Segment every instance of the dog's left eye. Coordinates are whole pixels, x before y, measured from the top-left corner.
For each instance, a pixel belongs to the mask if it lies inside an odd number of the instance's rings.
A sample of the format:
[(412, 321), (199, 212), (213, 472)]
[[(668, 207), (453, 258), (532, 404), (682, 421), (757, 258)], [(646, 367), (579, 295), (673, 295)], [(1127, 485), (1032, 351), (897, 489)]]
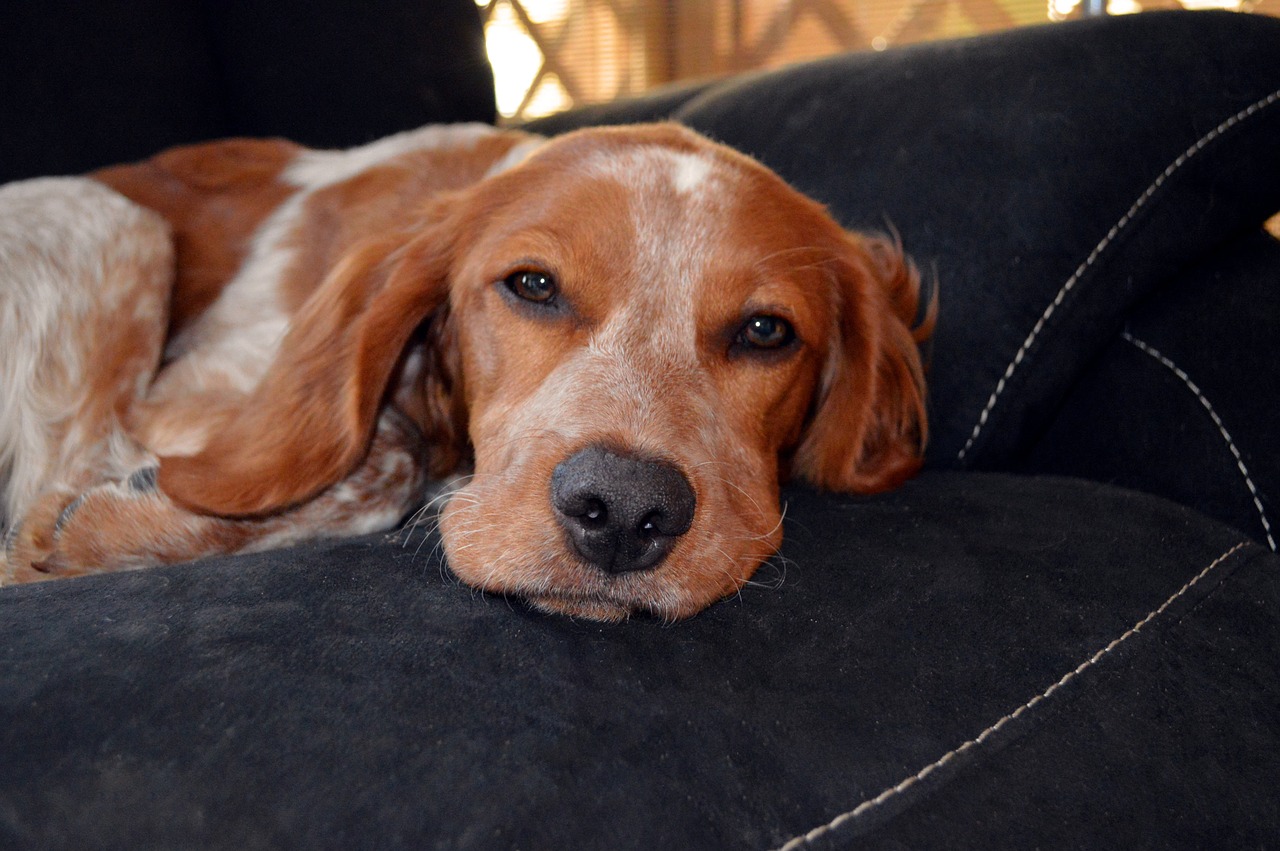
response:
[(504, 285), (514, 294), (524, 300), (537, 303), (547, 303), (557, 294), (557, 286), (555, 280), (551, 275), (542, 272), (526, 270), (514, 273), (505, 278)]
[(795, 338), (794, 329), (788, 321), (780, 317), (768, 315), (757, 315), (749, 318), (739, 333), (737, 341), (741, 344), (756, 349), (773, 350), (781, 348), (791, 343)]

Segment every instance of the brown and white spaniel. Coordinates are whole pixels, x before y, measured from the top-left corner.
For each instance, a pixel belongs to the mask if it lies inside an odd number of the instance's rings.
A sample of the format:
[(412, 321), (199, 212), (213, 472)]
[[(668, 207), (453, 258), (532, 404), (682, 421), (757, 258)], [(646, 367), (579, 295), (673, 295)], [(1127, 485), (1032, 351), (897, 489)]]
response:
[(742, 587), (781, 543), (779, 482), (793, 475), (825, 489), (870, 493), (898, 485), (919, 469), (925, 436), (924, 386), (918, 346), (934, 324), (932, 303), (918, 325), (919, 277), (894, 240), (845, 232), (826, 212), (755, 161), (676, 125), (589, 129), (551, 139), (463, 124), (426, 128), (346, 151), (316, 151), (278, 140), (233, 140), (181, 148), (82, 178), (46, 178), (0, 187), (0, 519), (6, 527), (0, 583), (132, 568), (285, 545), (308, 537), (354, 535), (395, 526), (421, 500), (426, 482), (464, 472), (439, 516), (447, 563), (460, 580), (488, 591), (522, 596), (543, 609), (607, 621), (641, 611), (672, 619), (688, 616)]

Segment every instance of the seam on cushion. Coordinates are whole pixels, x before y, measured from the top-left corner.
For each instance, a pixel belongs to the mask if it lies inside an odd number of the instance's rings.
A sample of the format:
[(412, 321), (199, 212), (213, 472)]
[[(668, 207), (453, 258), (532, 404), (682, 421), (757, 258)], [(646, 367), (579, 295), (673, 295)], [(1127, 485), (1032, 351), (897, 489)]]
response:
[(1198, 140), (1171, 163), (1138, 198), (1129, 209), (1109, 231), (1063, 285), (1032, 328), (999, 380), (979, 416), (968, 439), (957, 455), (957, 461), (963, 461), (978, 438), (1010, 379), (1019, 367), (1046, 324), (1080, 280), (1173, 174), (1212, 142), (1237, 125), (1280, 100), (1280, 89), (1230, 117)]
[(1057, 692), (1096, 665), (1119, 646), (1144, 628), (1163, 613), (1220, 564), (1248, 545), (1250, 541), (1241, 541), (1220, 555), (1158, 607), (1117, 638), (1095, 653), (1040, 694), (997, 721), (979, 734), (907, 778), (831, 821), (787, 842), (777, 851), (793, 851), (817, 840), (829, 832), (856, 820), (919, 783), (960, 756), (982, 745), (1006, 726), (1049, 699)]
[(1195, 395), (1214, 423), (1235, 460), (1258, 513), (1268, 545), (1273, 552), (1277, 551), (1277, 544), (1259, 494), (1241, 454), (1227, 429), (1212, 405), (1189, 375), (1161, 352), (1140, 339), (1136, 338), (1129, 331), (1124, 331), (1120, 336), (1132, 345), (1164, 366), (1180, 379), (1189, 391)]

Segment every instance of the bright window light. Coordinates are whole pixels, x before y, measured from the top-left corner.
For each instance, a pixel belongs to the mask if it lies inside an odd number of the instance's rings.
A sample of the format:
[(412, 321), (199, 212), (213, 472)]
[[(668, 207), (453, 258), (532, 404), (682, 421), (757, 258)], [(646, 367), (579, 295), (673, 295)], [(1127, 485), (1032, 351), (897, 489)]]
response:
[(503, 2), (496, 4), (485, 30), (487, 54), (494, 73), (497, 105), (500, 113), (508, 117), (515, 115), (524, 99), (543, 61), (543, 56), (537, 45), (524, 29), (508, 3)]

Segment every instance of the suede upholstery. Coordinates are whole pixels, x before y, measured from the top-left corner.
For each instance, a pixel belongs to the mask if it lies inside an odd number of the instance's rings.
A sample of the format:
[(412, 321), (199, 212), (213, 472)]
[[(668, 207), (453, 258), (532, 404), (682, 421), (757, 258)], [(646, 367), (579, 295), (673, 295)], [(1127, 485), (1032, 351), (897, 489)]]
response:
[[(942, 315), (931, 354), (932, 468), (896, 493), (860, 498), (789, 487), (784, 549), (742, 594), (676, 626), (639, 618), (612, 627), (549, 617), (463, 587), (450, 577), (430, 528), (126, 574), (0, 589), (0, 848), (460, 848), (1265, 847), (1280, 834), (1280, 561), (1275, 552), (1280, 372), (1280, 247), (1260, 226), (1280, 205), (1280, 21), (1222, 14), (1172, 13), (1029, 29), (992, 37), (848, 56), (554, 117), (534, 125), (549, 133), (588, 123), (677, 118), (761, 158), (853, 227), (893, 227), (938, 283)], [(364, 118), (332, 115), (353, 142)], [(402, 106), (405, 126), (418, 122), (417, 104)]]

